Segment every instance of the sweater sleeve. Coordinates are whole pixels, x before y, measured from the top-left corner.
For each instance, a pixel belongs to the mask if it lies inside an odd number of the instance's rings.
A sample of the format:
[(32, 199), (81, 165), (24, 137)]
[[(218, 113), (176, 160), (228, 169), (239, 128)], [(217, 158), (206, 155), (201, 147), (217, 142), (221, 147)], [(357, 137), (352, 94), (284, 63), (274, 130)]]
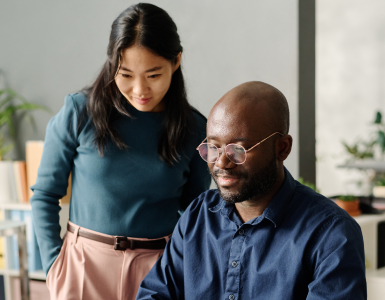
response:
[[(198, 151), (194, 149), (194, 153), (190, 162), (189, 167), (190, 171), (188, 179), (184, 186), (182, 194), (180, 203), (182, 211), (186, 209), (192, 201), (205, 191), (209, 189), (211, 182), (211, 176), (207, 164), (200, 156)], [(195, 140), (194, 148), (196, 148), (206, 136), (206, 120), (201, 114), (196, 115), (197, 127), (197, 134)]]
[(42, 159), (38, 170), (38, 174), (36, 184), (31, 187), (34, 194), (31, 199), (33, 220), (39, 246), (44, 270), (47, 274), (49, 269), (61, 250), (62, 242), (60, 235), (59, 214), (60, 208), (59, 203), (59, 199), (66, 195), (69, 175), (72, 169), (74, 156), (76, 152), (77, 144), (78, 113), (72, 95), (68, 95), (65, 99), (65, 105), (49, 122), (47, 127)]

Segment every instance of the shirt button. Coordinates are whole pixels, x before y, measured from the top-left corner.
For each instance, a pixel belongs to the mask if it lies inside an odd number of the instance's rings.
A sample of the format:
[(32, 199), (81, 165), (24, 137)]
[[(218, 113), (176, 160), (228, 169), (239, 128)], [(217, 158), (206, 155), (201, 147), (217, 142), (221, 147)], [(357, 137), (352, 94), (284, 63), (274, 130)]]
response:
[(233, 268), (237, 267), (237, 262), (235, 261), (232, 262), (232, 267), (235, 267)]
[(240, 235), (244, 235), (244, 230), (242, 229), (240, 229), (239, 232)]
[(230, 296), (229, 294), (229, 299), (232, 300), (236, 299), (235, 298), (235, 297), (232, 293)]

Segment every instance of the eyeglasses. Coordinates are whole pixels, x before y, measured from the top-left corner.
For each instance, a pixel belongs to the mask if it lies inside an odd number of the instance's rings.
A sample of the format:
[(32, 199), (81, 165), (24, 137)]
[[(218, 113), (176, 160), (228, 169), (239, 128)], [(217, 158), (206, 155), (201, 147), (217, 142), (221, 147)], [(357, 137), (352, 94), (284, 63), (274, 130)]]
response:
[[(284, 135), (279, 132), (275, 132), (269, 136), (247, 150), (243, 146), (236, 144), (228, 144), (225, 148), (225, 152), (230, 161), (236, 164), (242, 164), (246, 161), (247, 153), (257, 146), (263, 142), (276, 134)], [(222, 153), (222, 149), (217, 147), (213, 144), (209, 143), (203, 143), (207, 138), (207, 136), (200, 145), (195, 149), (199, 151), (199, 153), (203, 160), (209, 163), (215, 163), (219, 158)]]

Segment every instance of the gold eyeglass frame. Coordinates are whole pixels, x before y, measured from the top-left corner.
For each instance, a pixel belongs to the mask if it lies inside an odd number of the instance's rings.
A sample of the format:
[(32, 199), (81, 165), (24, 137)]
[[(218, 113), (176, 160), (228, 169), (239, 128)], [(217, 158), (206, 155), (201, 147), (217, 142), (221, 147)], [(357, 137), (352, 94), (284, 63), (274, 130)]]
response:
[[(255, 145), (251, 147), (247, 150), (241, 145), (232, 143), (226, 145), (224, 149), (227, 157), (228, 157), (229, 160), (235, 164), (240, 165), (245, 163), (247, 159), (247, 152), (251, 151), (251, 150), (259, 145), (268, 139), (276, 134), (280, 134), (281, 136), (285, 135), (279, 132), (276, 132), (259, 142)], [(227, 146), (229, 146), (230, 145), (235, 145), (244, 149), (245, 153), (245, 160), (241, 163), (237, 163), (231, 160), (231, 159), (227, 153), (226, 150)], [(199, 153), (200, 154), (199, 150), (199, 147), (203, 144), (208, 144), (212, 145), (217, 148), (218, 152), (218, 154), (217, 159), (213, 162), (209, 162), (204, 159), (203, 158), (201, 155), (202, 159), (206, 161), (208, 163), (216, 163), (222, 154), (220, 152), (218, 147), (211, 143), (204, 143), (204, 141), (208, 138), (206, 137), (198, 146), (196, 149)]]

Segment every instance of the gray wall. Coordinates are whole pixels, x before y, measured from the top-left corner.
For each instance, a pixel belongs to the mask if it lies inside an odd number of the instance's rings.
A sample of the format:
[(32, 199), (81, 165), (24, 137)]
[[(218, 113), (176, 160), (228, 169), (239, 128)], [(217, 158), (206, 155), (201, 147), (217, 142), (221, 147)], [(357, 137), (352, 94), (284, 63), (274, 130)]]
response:
[[(215, 102), (228, 90), (244, 81), (261, 80), (276, 86), (287, 96), (291, 111), (291, 133), (294, 138), (294, 147), (286, 165), (296, 178), (298, 174), (298, 28), (298, 0), (275, 0), (209, 1), (205, 0), (185, 1), (164, 1), (147, 1), (158, 5), (168, 11), (177, 25), (185, 51), (182, 58), (183, 70), (186, 78), (190, 102), (206, 116)], [(63, 104), (64, 96), (92, 83), (106, 58), (106, 50), (111, 23), (123, 9), (136, 2), (132, 1), (75, 0), (59, 1), (38, 0), (30, 1), (1, 1), (0, 6), (0, 68), (5, 72), (7, 83), (31, 101), (49, 106), (55, 114)], [(18, 157), (24, 156), (24, 144), (26, 140), (44, 139), (45, 127), (51, 116), (38, 111), (35, 115), (37, 122), (37, 131), (33, 131), (26, 123), (21, 124), (18, 137)]]
[[(349, 158), (341, 142), (345, 141), (351, 145), (359, 139), (367, 140), (369, 135), (376, 129), (369, 124), (374, 121), (376, 110), (381, 110), (385, 116), (385, 1), (381, 0), (362, 1), (358, 0), (323, 0), (317, 2), (317, 70), (316, 74), (317, 94), (317, 185), (325, 195), (352, 194), (366, 194), (371, 192), (370, 187), (366, 184), (370, 174), (356, 170), (338, 169), (337, 165), (344, 163)], [(357, 186), (358, 182), (365, 183)]]

